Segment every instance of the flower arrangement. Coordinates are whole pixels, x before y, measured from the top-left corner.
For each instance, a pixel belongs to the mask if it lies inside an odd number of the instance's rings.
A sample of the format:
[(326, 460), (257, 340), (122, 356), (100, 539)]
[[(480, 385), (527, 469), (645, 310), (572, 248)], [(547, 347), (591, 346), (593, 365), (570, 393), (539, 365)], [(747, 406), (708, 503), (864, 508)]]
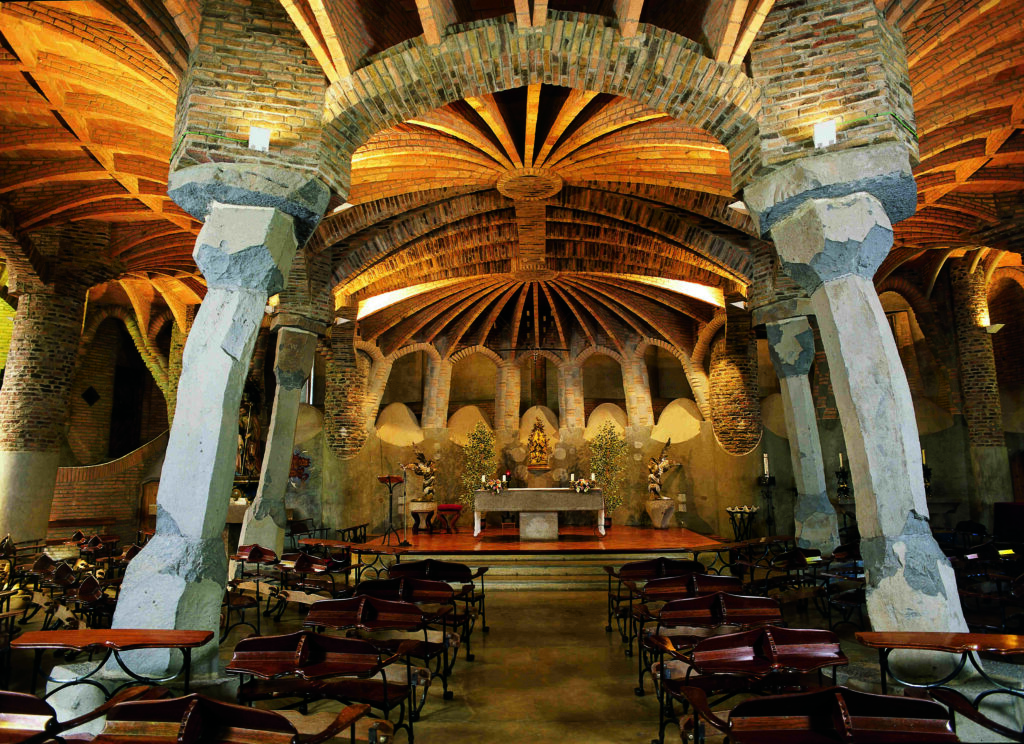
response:
[(505, 487), (505, 483), (499, 479), (493, 479), (486, 481), (483, 485), (483, 489), (496, 493), (500, 493)]
[(577, 493), (588, 493), (595, 485), (593, 481), (587, 479), (581, 478), (573, 481), (571, 485)]

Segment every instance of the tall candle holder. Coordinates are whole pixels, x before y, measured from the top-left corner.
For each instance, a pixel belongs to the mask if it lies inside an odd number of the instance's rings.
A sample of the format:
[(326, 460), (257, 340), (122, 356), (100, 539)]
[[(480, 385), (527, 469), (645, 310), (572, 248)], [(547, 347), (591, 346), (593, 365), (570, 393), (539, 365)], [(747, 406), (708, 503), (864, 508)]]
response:
[(844, 467), (841, 466), (839, 470), (835, 471), (837, 481), (836, 492), (837, 510), (842, 517), (843, 523), (839, 531), (841, 535), (847, 535), (853, 527), (849, 526), (850, 517), (847, 508), (853, 502), (852, 489), (850, 485), (850, 471)]
[(922, 466), (924, 481), (925, 492), (926, 498), (930, 498), (932, 490), (930, 479), (931, 473), (931, 468), (924, 463)]
[(763, 475), (758, 477), (758, 482), (761, 487), (762, 496), (764, 500), (766, 511), (766, 515), (765, 519), (767, 532), (769, 536), (775, 535), (776, 524), (774, 515), (773, 502), (773, 492), (776, 481), (775, 477), (770, 475)]

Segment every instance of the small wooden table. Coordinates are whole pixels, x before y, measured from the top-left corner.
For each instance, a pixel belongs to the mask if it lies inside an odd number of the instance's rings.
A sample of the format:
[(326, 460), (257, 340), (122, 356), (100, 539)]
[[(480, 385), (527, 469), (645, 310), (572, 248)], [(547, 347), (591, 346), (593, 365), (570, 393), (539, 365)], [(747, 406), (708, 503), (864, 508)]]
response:
[[(78, 630), (39, 631), (27, 632), (12, 641), (11, 649), (33, 649), (35, 653), (32, 675), (31, 690), (34, 695), (44, 650), (54, 650), (91, 651), (105, 649), (105, 654), (95, 668), (77, 678), (69, 680), (58, 680), (48, 676), (47, 680), (60, 685), (47, 693), (44, 698), (75, 684), (88, 684), (103, 690), (108, 699), (119, 690), (136, 682), (147, 684), (160, 684), (175, 679), (180, 673), (183, 677), (185, 694), (189, 693), (191, 668), (191, 650), (204, 645), (214, 638), (213, 631), (197, 630), (107, 629), (82, 629)], [(174, 674), (164, 678), (150, 678), (142, 676), (129, 669), (119, 653), (130, 649), (179, 649), (183, 656), (183, 667)], [(131, 680), (108, 692), (105, 687), (91, 677), (97, 673), (106, 665), (111, 656)]]

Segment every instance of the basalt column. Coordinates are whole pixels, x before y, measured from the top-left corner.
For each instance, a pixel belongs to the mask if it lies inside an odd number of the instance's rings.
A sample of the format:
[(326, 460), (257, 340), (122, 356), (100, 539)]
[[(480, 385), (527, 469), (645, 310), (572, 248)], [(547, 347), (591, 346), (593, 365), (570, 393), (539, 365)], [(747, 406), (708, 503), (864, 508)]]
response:
[(952, 261), (950, 268), (963, 407), (968, 433), (971, 473), (969, 493), (970, 517), (993, 529), (993, 503), (1013, 500), (1008, 454), (1006, 446), (992, 340), (986, 328), (989, 322), (985, 269), (977, 268), (972, 273), (969, 258)]
[(285, 493), (290, 471), (297, 418), (303, 386), (312, 369), (318, 337), (316, 333), (304, 329), (285, 326), (278, 328), (274, 369), (276, 388), (257, 494), (244, 519), (239, 540), (240, 545), (258, 544), (273, 550), (279, 555), (283, 553), (286, 523)]
[(780, 381), (785, 418), (797, 495), (794, 507), (795, 534), (799, 546), (818, 549), (829, 554), (839, 542), (837, 516), (827, 494), (815, 408), (808, 377), (815, 353), (813, 332), (805, 316), (766, 323), (771, 360)]
[(59, 461), (61, 444), (74, 374), (87, 287), (60, 287), (27, 281), (20, 291), (0, 403), (0, 534), (10, 534), (16, 541), (45, 539)]
[[(783, 270), (808, 293), (827, 359), (850, 462), (865, 572), (868, 615), (875, 631), (966, 631), (952, 568), (930, 533), (916, 421), (905, 373), (872, 279), (893, 244), (892, 224), (915, 213), (917, 190), (912, 171), (918, 154), (906, 53), (899, 30), (889, 24), (872, 0), (796, 0), (772, 7), (751, 50), (751, 71), (763, 94), (759, 122), (762, 176), (744, 188), (743, 197), (762, 236), (771, 236)], [(814, 142), (815, 125), (829, 118), (837, 122), (835, 142)], [(850, 33), (849, 17), (858, 16), (857, 33)]]

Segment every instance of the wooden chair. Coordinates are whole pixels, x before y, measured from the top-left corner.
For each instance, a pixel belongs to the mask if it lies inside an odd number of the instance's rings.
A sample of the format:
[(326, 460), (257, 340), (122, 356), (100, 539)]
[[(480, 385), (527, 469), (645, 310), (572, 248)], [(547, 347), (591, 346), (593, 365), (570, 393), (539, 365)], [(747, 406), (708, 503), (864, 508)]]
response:
[[(324, 557), (315, 556), (304, 552), (284, 554), (276, 567), (281, 588), (313, 593), (326, 592), (333, 598), (341, 597), (349, 583), (349, 575), (353, 569), (351, 562), (345, 563), (330, 556)], [(344, 576), (344, 584), (339, 584), (338, 575)]]
[[(287, 718), (276, 711), (262, 710), (217, 701), (198, 694), (194, 694), (170, 700), (124, 703), (109, 710), (104, 730), (91, 741), (95, 744), (158, 744), (162, 742), (177, 744), (319, 744), (351, 730), (353, 742), (356, 722), (368, 712), (371, 706), (363, 704), (349, 706), (343, 709), (326, 729), (311, 735), (301, 735)], [(378, 727), (369, 741), (382, 742)]]
[[(814, 691), (749, 699), (737, 704), (725, 719), (710, 709), (705, 691), (697, 687), (681, 686), (672, 694), (692, 706), (693, 716), (688, 730), (697, 744), (705, 740), (704, 721), (726, 736), (729, 744), (830, 744), (847, 741), (852, 744), (916, 742), (958, 742), (951, 717), (942, 706), (927, 700), (874, 694), (841, 687), (830, 687)], [(688, 740), (684, 730), (683, 742)]]
[(55, 710), (46, 702), (30, 694), (5, 691), (0, 691), (0, 744), (39, 744), (43, 742), (62, 741), (60, 734), (106, 715), (113, 708), (125, 702), (144, 698), (153, 699), (166, 695), (168, 691), (163, 688), (139, 686), (123, 689), (101, 706), (83, 715), (64, 722), (57, 722)]
[(336, 529), (337, 539), (347, 542), (358, 543), (365, 543), (367, 539), (368, 522), (356, 525)]
[(286, 534), (286, 538), (290, 540), (293, 549), (298, 549), (298, 539), (305, 537), (325, 537), (327, 533), (328, 528), (315, 526), (313, 519), (309, 518), (294, 520), (289, 520)]
[(475, 607), (481, 619), (482, 632), (486, 633), (490, 631), (486, 619), (486, 601), (485, 576), (489, 567), (479, 567), (473, 570), (467, 564), (431, 559), (426, 560), (392, 564), (388, 570), (388, 577), (393, 578), (417, 578), (433, 580), (459, 585), (457, 597), (461, 602), (463, 598)]
[(990, 718), (983, 713), (966, 697), (956, 690), (946, 687), (929, 688), (928, 693), (937, 701), (949, 708), (951, 720), (954, 713), (959, 714), (971, 721), (1000, 735), (1012, 741), (1024, 742), (1024, 732), (1010, 728)]
[(625, 581), (630, 581), (634, 587), (642, 585), (653, 579), (680, 576), (695, 573), (707, 573), (704, 565), (696, 561), (683, 559), (671, 559), (661, 557), (657, 558), (627, 563), (617, 569), (612, 566), (605, 566), (604, 570), (608, 576), (608, 596), (606, 632), (611, 632), (613, 618), (615, 619), (623, 642), (629, 641), (628, 625), (631, 613), (632, 591), (626, 591)]
[(59, 602), (71, 608), (77, 614), (82, 617), (89, 628), (109, 628), (112, 620), (116, 604), (116, 599), (107, 594), (101, 582), (91, 574), (87, 574), (79, 585), (67, 591), (60, 597)]
[[(443, 688), (443, 698), (450, 701), (454, 693), (448, 689), (448, 681), (457, 655), (459, 640), (448, 621), (453, 608), (445, 606), (429, 612), (410, 602), (390, 601), (367, 595), (360, 595), (348, 599), (326, 600), (313, 604), (303, 626), (320, 629), (357, 630), (381, 648), (394, 651), (401, 647), (407, 655), (422, 660), (429, 669), (433, 664), (432, 677), (441, 677)], [(437, 634), (433, 640), (430, 635), (432, 631)]]
[[(388, 655), (370, 641), (356, 638), (339, 638), (301, 631), (293, 634), (249, 638), (239, 642), (226, 670), (243, 678), (238, 690), (238, 702), (250, 704), (259, 701), (287, 699), (299, 699), (303, 713), (310, 702), (326, 699), (347, 703), (362, 703), (381, 711), (386, 719), (395, 708), (400, 712), (395, 728), (404, 728), (413, 741), (413, 711), (425, 700), (430, 674), (412, 667), (408, 660), (411, 642)], [(424, 690), (418, 701), (416, 691)]]

